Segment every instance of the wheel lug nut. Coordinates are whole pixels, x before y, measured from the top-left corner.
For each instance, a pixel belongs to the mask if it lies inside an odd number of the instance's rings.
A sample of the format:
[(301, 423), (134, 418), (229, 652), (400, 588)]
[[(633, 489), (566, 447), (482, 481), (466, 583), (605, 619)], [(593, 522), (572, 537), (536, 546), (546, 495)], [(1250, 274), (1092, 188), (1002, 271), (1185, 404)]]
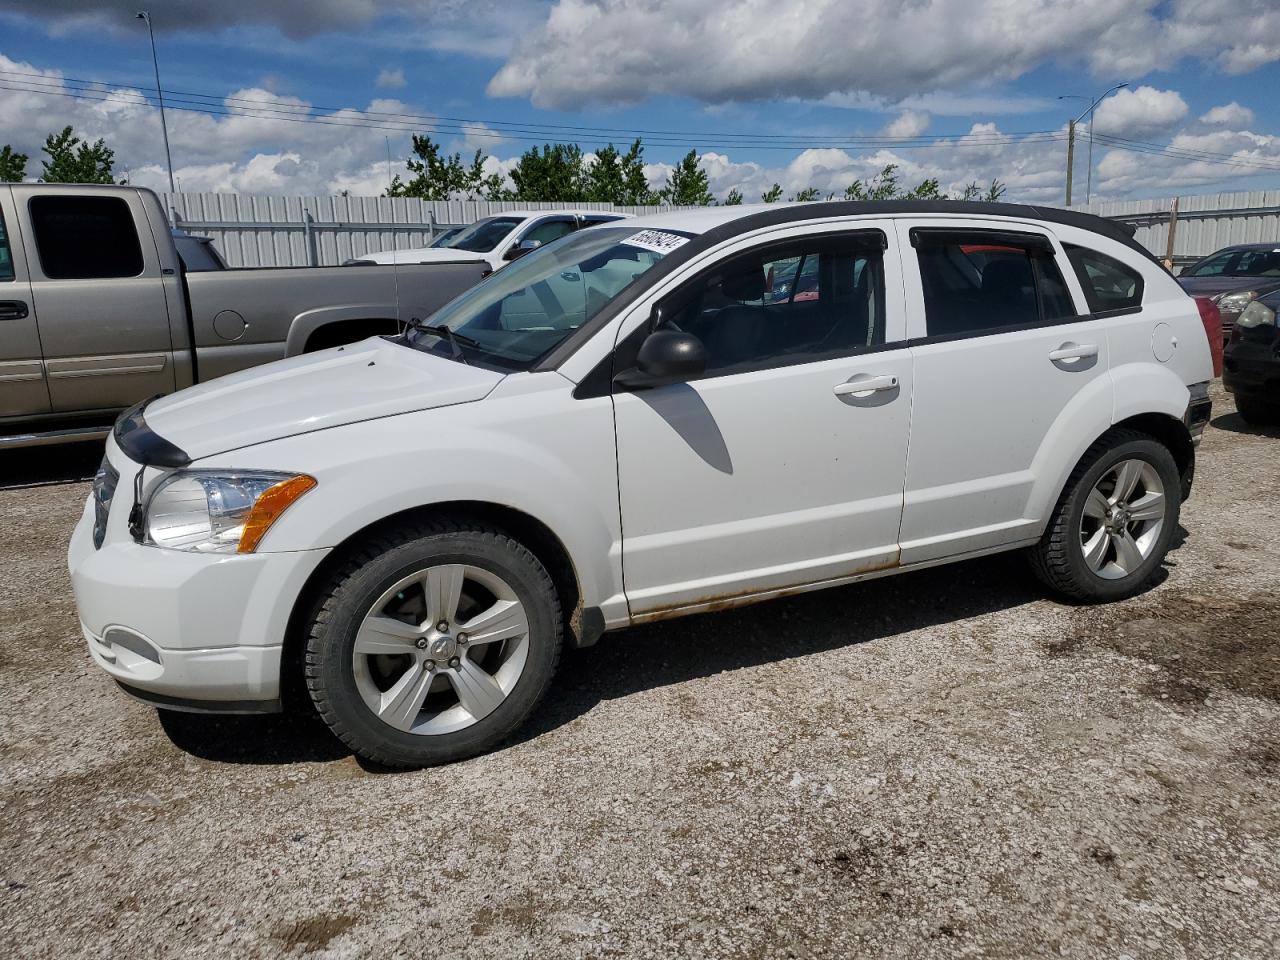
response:
[(459, 633), (456, 638), (458, 645), (466, 645), (468, 641), (468, 636), (464, 633)]
[(457, 669), (460, 665), (460, 658), (456, 657), (450, 659), (449, 664), (450, 668)]
[(449, 625), (447, 621), (441, 620), (437, 625), (437, 630), (442, 633), (448, 631)]
[(423, 665), (423, 669), (428, 672), (434, 671), (435, 667), (435, 663), (431, 660), (426, 660)]

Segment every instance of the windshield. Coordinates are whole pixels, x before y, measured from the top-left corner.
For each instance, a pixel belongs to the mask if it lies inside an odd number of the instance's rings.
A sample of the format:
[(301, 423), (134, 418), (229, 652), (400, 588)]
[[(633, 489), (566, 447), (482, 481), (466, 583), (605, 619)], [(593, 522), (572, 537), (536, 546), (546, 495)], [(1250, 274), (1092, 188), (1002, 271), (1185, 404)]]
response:
[(483, 253), (491, 252), (513, 229), (523, 222), (527, 218), (517, 216), (513, 217), (494, 217), (482, 219), (461, 230), (448, 244), (449, 247), (470, 252)]
[(1194, 266), (1186, 275), (1192, 277), (1228, 276), (1233, 277), (1262, 277), (1273, 278), (1280, 277), (1280, 249), (1253, 249), (1225, 251)]
[(448, 327), (457, 337), (452, 344), (443, 335), (423, 330), (410, 330), (405, 339), (416, 348), (508, 370), (523, 370), (589, 320), (628, 285), (659, 262), (663, 256), (688, 241), (686, 236), (664, 231), (614, 227), (599, 227), (572, 234), (538, 249), (498, 271), (430, 316), (431, 325)]
[(452, 228), (436, 236), (428, 245), (429, 247), (436, 248), (451, 246), (451, 241), (460, 233), (462, 228)]

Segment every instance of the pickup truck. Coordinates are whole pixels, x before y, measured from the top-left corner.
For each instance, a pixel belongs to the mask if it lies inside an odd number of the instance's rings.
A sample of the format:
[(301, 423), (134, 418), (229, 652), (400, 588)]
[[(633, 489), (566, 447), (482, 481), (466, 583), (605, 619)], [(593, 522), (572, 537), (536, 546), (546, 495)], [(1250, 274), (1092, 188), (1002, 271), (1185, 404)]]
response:
[(139, 187), (33, 184), (0, 184), (0, 449), (104, 437), (120, 411), (137, 402), (265, 362), (397, 331), (399, 323), (428, 315), (487, 275), (488, 265), (478, 261), (372, 266), (357, 270), (342, 267), (235, 269), (186, 267), (157, 195)]

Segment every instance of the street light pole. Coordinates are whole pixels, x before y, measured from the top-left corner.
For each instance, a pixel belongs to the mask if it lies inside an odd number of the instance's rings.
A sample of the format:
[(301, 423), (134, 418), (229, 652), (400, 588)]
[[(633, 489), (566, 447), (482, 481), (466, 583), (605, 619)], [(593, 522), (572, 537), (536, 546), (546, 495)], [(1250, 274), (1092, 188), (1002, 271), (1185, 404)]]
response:
[(149, 12), (141, 11), (136, 14), (136, 18), (144, 21), (147, 25), (153, 57), (153, 63), (157, 93), (167, 165), (170, 188), (170, 193), (176, 193), (171, 155), (167, 130), (167, 123), (158, 66), (158, 60), (152, 24)]
[[(1089, 106), (1078, 117), (1071, 121), (1069, 128), (1067, 206), (1071, 204), (1071, 188), (1074, 139), (1075, 126), (1088, 115), (1089, 130), (1088, 165), (1086, 189), (1086, 204), (1091, 201), (1092, 159), (1094, 135), (1093, 124), (1093, 116), (1096, 106), (1114, 91), (1129, 86), (1128, 82), (1121, 82), (1110, 87), (1099, 96), (1092, 99)], [(1058, 100), (1071, 99), (1090, 100), (1086, 95), (1059, 95)]]

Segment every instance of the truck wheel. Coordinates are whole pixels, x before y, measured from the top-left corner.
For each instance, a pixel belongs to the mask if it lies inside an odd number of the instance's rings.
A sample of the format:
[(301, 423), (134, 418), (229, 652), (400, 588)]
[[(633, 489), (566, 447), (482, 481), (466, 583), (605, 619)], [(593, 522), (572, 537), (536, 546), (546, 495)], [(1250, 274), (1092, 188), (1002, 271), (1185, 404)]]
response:
[(1179, 473), (1169, 448), (1145, 434), (1125, 428), (1109, 431), (1089, 448), (1069, 479), (1040, 543), (1029, 550), (1033, 570), (1045, 584), (1070, 598), (1088, 602), (1104, 602), (1126, 598), (1143, 589), (1163, 561), (1178, 523), (1181, 503)]
[(368, 541), (328, 581), (306, 643), (304, 674), (309, 693), (326, 724), (358, 755), (388, 767), (413, 768), (458, 760), (489, 750), (516, 730), (542, 698), (554, 673), (561, 648), (561, 619), (558, 597), (546, 569), (528, 549), (495, 528), (471, 522), (433, 522)]
[(1280, 421), (1280, 406), (1271, 404), (1260, 398), (1254, 396), (1236, 395), (1235, 399), (1237, 411), (1243, 420), (1248, 424), (1262, 426), (1273, 425)]

